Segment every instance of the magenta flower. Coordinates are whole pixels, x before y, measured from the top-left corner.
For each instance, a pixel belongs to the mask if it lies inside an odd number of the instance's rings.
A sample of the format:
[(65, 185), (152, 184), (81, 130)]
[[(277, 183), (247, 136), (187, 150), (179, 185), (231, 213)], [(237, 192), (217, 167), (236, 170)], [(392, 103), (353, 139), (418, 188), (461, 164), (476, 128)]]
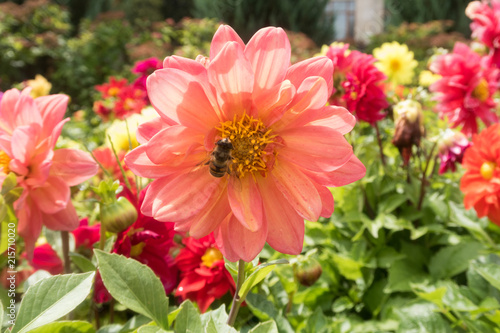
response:
[(463, 133), (459, 132), (455, 132), (447, 128), (439, 144), (439, 153), (440, 161), (439, 174), (442, 174), (450, 170), (455, 173), (456, 169), (456, 163), (461, 164), (463, 159), (464, 154), (467, 148), (468, 148), (472, 145), (467, 138)]
[(94, 175), (97, 171), (97, 166), (89, 154), (73, 149), (63, 149), (53, 150), (64, 124), (69, 118), (63, 119), (68, 100), (66, 95), (53, 95), (45, 96), (34, 99), (30, 97), (30, 87), (20, 92), (16, 89), (7, 90), (2, 98), (0, 105), (0, 183), (2, 183), (8, 173), (13, 172), (17, 177), (18, 185), (24, 189), (20, 198), (13, 203), (18, 222), (18, 233), (24, 238), (28, 259), (32, 256), (35, 242), (39, 235), (43, 225), (51, 229), (71, 231), (77, 227), (79, 219), (70, 199), (70, 187), (81, 183)]
[(497, 78), (500, 70), (493, 68), (485, 68), (480, 56), (471, 50), (466, 44), (460, 43), (456, 43), (452, 53), (438, 56), (435, 61), (431, 64), (430, 68), (433, 72), (443, 77), (430, 86), (430, 91), (437, 93), (435, 100), (438, 101), (437, 108), (441, 117), (447, 116), (453, 128), (463, 125), (461, 131), (468, 136), (477, 133), (478, 126), (477, 121), (478, 117), (487, 125), (499, 121), (496, 115), (493, 111), (496, 105), (493, 99), (493, 95), (498, 86)]
[[(163, 69), (157, 71), (148, 78), (148, 91), (152, 104), (161, 117), (138, 127), (137, 139), (143, 144), (126, 155), (125, 160), (131, 170), (140, 176), (156, 179), (148, 189), (141, 212), (160, 221), (175, 222), (176, 231), (187, 231), (197, 239), (214, 232), (218, 248), (231, 261), (243, 260), (250, 261), (258, 255), (266, 241), (275, 249), (283, 253), (298, 254), (302, 251), (304, 232), (304, 219), (315, 221), (321, 216), (330, 216), (333, 210), (333, 198), (326, 186), (341, 186), (363, 178), (366, 168), (353, 154), (352, 148), (343, 136), (353, 128), (356, 119), (343, 107), (325, 106), (333, 88), (333, 68), (331, 60), (325, 57), (312, 58), (290, 66), (290, 44), (286, 34), (281, 28), (270, 27), (259, 30), (246, 45), (231, 27), (223, 25), (218, 29), (211, 44), (210, 59), (199, 57), (198, 61), (172, 56), (165, 59)], [(215, 177), (210, 171), (211, 165), (206, 164), (221, 139), (229, 140), (232, 146), (230, 159), (226, 159), (228, 172), (224, 169)]]

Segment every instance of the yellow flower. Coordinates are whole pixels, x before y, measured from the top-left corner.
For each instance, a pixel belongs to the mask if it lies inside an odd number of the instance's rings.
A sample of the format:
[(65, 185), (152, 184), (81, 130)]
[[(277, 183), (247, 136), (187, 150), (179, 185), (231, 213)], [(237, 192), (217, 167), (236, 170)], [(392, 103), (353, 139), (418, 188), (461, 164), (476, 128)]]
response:
[(432, 72), (428, 70), (424, 70), (420, 73), (419, 78), (419, 85), (423, 87), (428, 87), (435, 82), (440, 79), (441, 79), (441, 75), (432, 73)]
[(110, 139), (116, 151), (128, 151), (131, 143), (133, 149), (139, 145), (136, 138), (136, 132), (139, 125), (140, 124), (158, 117), (157, 113), (152, 107), (148, 107), (142, 110), (141, 114), (134, 114), (124, 120), (115, 120), (106, 131), (106, 144), (111, 148)]
[(32, 88), (32, 90), (30, 94), (32, 98), (35, 98), (48, 95), (52, 87), (52, 85), (46, 78), (41, 75), (37, 74), (34, 80), (29, 80), (27, 81), (27, 85)]
[(387, 76), (389, 81), (394, 84), (406, 84), (411, 83), (414, 76), (414, 69), (417, 67), (418, 63), (414, 58), (413, 52), (409, 51), (407, 45), (403, 44), (402, 45), (397, 42), (390, 43), (385, 43), (379, 48), (374, 49), (373, 54), (379, 61), (374, 65)]

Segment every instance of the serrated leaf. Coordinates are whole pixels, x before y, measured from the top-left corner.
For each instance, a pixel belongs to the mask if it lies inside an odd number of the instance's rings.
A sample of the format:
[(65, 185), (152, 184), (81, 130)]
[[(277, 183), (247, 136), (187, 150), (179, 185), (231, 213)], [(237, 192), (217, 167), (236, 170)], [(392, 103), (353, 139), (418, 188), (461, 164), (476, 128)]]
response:
[(278, 312), (274, 304), (267, 299), (264, 295), (251, 293), (246, 296), (246, 302), (253, 314), (262, 321), (267, 320), (271, 318), (275, 318)]
[(134, 311), (154, 320), (161, 328), (168, 329), (168, 302), (163, 285), (159, 279), (151, 269), (137, 261), (120, 255), (106, 253), (99, 250), (94, 250), (97, 259), (100, 273), (105, 286), (112, 296), (122, 304)]
[(284, 259), (274, 261), (270, 262), (257, 266), (253, 269), (251, 274), (247, 277), (242, 285), (238, 295), (240, 298), (245, 299), (246, 296), (251, 289), (265, 278), (269, 274), (273, 271), (277, 264), (288, 264), (288, 261)]
[(279, 332), (275, 322), (271, 320), (266, 322), (260, 323), (248, 332), (249, 333), (277, 333)]
[(138, 328), (149, 323), (153, 323), (148, 317), (141, 315), (136, 315), (131, 318), (124, 324), (119, 333), (125, 333), (136, 330)]
[(483, 245), (477, 242), (469, 242), (467, 243), (460, 243), (456, 245), (446, 247), (439, 250), (431, 259), (429, 265), (429, 270), (432, 276), (436, 279), (443, 279), (452, 277), (463, 272), (468, 268), (470, 260), (475, 259), (483, 248)]
[(72, 262), (83, 272), (95, 271), (96, 267), (94, 265), (89, 259), (82, 255), (78, 253), (70, 252), (69, 255)]
[(234, 328), (230, 326), (225, 323), (216, 322), (212, 317), (210, 317), (205, 327), (205, 333), (239, 333)]
[(201, 314), (200, 318), (202, 323), (202, 327), (206, 327), (211, 317), (213, 319), (215, 323), (226, 323), (228, 318), (228, 315), (225, 308), (225, 304), (222, 304), (218, 309), (207, 312), (203, 314)]
[(165, 333), (168, 331), (166, 331), (161, 328), (157, 326), (142, 326), (144, 327), (140, 327), (137, 331), (137, 333)]
[(15, 325), (12, 330), (12, 333), (24, 333), (54, 321), (70, 312), (86, 299), (90, 291), (95, 272), (66, 275), (59, 275), (44, 279), (29, 288), (25, 294), (20, 306)]
[(178, 314), (175, 322), (174, 329), (175, 327), (175, 332), (180, 333), (195, 333), (202, 332), (202, 325), (200, 315), (194, 306), (190, 301), (186, 301), (181, 304), (181, 310)]
[(95, 331), (94, 327), (90, 323), (82, 321), (59, 321), (61, 322), (56, 322), (45, 325), (36, 329), (30, 331), (30, 333), (94, 333)]
[(500, 266), (496, 264), (474, 264), (474, 269), (495, 288), (500, 290)]

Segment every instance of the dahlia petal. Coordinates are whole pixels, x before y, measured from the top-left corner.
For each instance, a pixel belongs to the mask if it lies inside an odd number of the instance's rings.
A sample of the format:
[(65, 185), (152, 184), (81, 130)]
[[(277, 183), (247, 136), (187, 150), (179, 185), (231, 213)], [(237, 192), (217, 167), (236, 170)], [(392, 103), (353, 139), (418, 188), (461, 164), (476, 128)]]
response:
[(319, 184), (324, 186), (337, 187), (343, 186), (349, 184), (358, 180), (364, 177), (366, 173), (366, 168), (362, 163), (355, 155), (351, 155), (350, 159), (341, 167), (331, 172), (327, 173), (319, 173), (311, 172), (306, 170), (305, 173), (313, 180)]
[[(173, 222), (184, 220), (189, 218), (200, 212), (207, 203), (221, 180), (210, 175), (204, 167), (200, 169), (186, 174), (180, 175), (167, 182), (162, 182), (163, 188), (158, 189), (155, 181), (148, 189), (145, 200), (153, 200), (152, 207), (152, 214), (155, 219), (164, 222), (168, 221)], [(151, 198), (151, 193), (156, 193), (155, 198)]]
[(61, 178), (53, 176), (49, 176), (43, 186), (38, 187), (30, 191), (30, 195), (33, 200), (37, 205), (43, 213), (53, 214), (65, 208), (70, 200), (70, 190), (68, 186)]
[(31, 88), (27, 87), (21, 93), (13, 111), (16, 125), (21, 126), (29, 125), (35, 123), (41, 126), (43, 122), (42, 118), (32, 97), (30, 96)]
[(203, 136), (201, 133), (189, 128), (179, 125), (175, 125), (163, 129), (154, 136), (151, 139), (146, 145), (146, 152), (151, 161), (156, 164), (161, 164), (165, 163), (171, 159), (171, 155), (178, 155), (185, 154), (192, 150), (203, 146)]
[(228, 197), (230, 206), (233, 213), (243, 226), (253, 232), (257, 231), (262, 226), (263, 220), (262, 206), (263, 202), (257, 186), (252, 177), (248, 176), (240, 179), (235, 177), (230, 177), (228, 189)]
[(238, 35), (233, 28), (227, 25), (221, 25), (215, 33), (211, 43), (210, 50), (210, 59), (214, 59), (228, 42), (234, 42), (238, 43), (243, 50), (245, 48), (245, 44)]
[(52, 162), (51, 174), (65, 181), (68, 186), (74, 186), (83, 182), (95, 175), (99, 169), (97, 164), (88, 153), (75, 149), (59, 149), (54, 151)]
[(217, 100), (224, 114), (226, 120), (232, 120), (235, 115), (240, 115), (246, 112), (250, 115), (252, 106), (252, 94), (254, 82), (253, 70), (249, 61), (245, 58), (243, 48), (237, 42), (228, 42), (222, 49), (210, 62), (208, 69), (208, 77), (211, 84), (217, 88)]
[(166, 57), (163, 63), (163, 68), (168, 68), (179, 69), (192, 75), (196, 77), (200, 76), (205, 81), (207, 73), (206, 68), (202, 64), (197, 61), (190, 59), (173, 55), (173, 56)]
[(289, 67), (286, 74), (285, 78), (291, 81), (294, 86), (299, 87), (305, 79), (311, 76), (320, 76), (324, 79), (327, 84), (328, 96), (332, 95), (333, 89), (333, 62), (329, 58), (325, 57), (314, 57), (299, 62)]
[(25, 250), (28, 260), (32, 260), (33, 256), (33, 253), (36, 241), (40, 235), (42, 228), (42, 215), (39, 209), (31, 200), (26, 189), (22, 196), (14, 204), (15, 212), (18, 219), (18, 233), (24, 240)]
[(332, 193), (327, 187), (320, 185), (315, 182), (313, 182), (321, 198), (322, 202), (322, 210), (320, 216), (328, 218), (331, 216), (334, 210), (334, 199), (332, 195)]
[(280, 28), (270, 27), (261, 29), (255, 33), (246, 46), (244, 53), (251, 64), (255, 75), (254, 96), (258, 96), (261, 92), (268, 90), (283, 81), (290, 63), (291, 51), (290, 43), (284, 30)]
[(247, 262), (251, 261), (258, 255), (265, 245), (267, 234), (267, 224), (265, 223), (255, 232), (253, 232), (243, 226), (234, 215), (230, 214), (213, 233), (220, 251), (226, 258), (232, 262), (235, 262), (241, 259)]
[(145, 144), (156, 134), (163, 129), (175, 124), (176, 123), (168, 124), (163, 118), (159, 117), (152, 120), (143, 123), (139, 125), (136, 133), (136, 137), (137, 141), (141, 144)]
[(353, 154), (352, 147), (340, 133), (327, 127), (319, 126), (307, 126), (300, 128), (296, 128), (284, 131), (280, 133), (286, 147), (280, 150), (280, 157), (305, 169), (317, 172), (327, 172), (335, 170), (342, 166), (350, 159)]
[(13, 132), (11, 141), (13, 158), (17, 159), (21, 163), (25, 165), (29, 164), (35, 153), (36, 149), (36, 145), (40, 132), (40, 126), (37, 124), (31, 124), (33, 125), (18, 126)]
[(11, 135), (13, 130), (16, 126), (16, 117), (14, 111), (16, 104), (20, 97), (20, 92), (16, 89), (10, 89), (5, 91), (0, 101), (0, 130), (7, 134)]
[(41, 154), (37, 155), (31, 160), (30, 164), (29, 172), (24, 181), (27, 185), (32, 186), (39, 186), (43, 185), (49, 176), (51, 170), (54, 153), (52, 150), (48, 150), (46, 154)]
[(299, 170), (290, 163), (282, 160), (280, 160), (275, 166), (271, 174), (273, 180), (274, 180), (277, 187), (298, 213), (304, 218), (311, 221), (315, 221), (319, 218), (322, 208), (321, 199), (313, 183)]
[(264, 211), (268, 229), (267, 241), (272, 248), (282, 253), (296, 255), (302, 252), (304, 236), (304, 221), (276, 187), (274, 183), (265, 178), (258, 177), (258, 184), (263, 200)]
[(79, 219), (77, 215), (76, 211), (70, 199), (66, 207), (57, 212), (53, 214), (47, 214), (42, 212), (42, 216), (43, 224), (48, 228), (52, 230), (71, 231), (75, 230), (79, 225)]
[(68, 117), (57, 123), (53, 129), (52, 128), (52, 132), (50, 136), (50, 139), (47, 143), (48, 145), (48, 149), (53, 149), (55, 146), (60, 135), (62, 131), (63, 125), (71, 119)]
[(254, 99), (255, 106), (258, 111), (259, 118), (268, 126), (273, 124), (280, 119), (286, 110), (286, 106), (291, 102), (295, 94), (295, 87), (287, 80), (286, 80), (279, 84), (262, 93)]
[(38, 108), (43, 119), (43, 128), (42, 137), (50, 136), (50, 131), (62, 120), (66, 111), (69, 98), (68, 96), (60, 94), (52, 95), (39, 97), (34, 100), (35, 103)]
[(342, 107), (330, 105), (323, 108), (321, 114), (327, 114), (328, 116), (322, 119), (316, 120), (309, 123), (312, 125), (321, 126), (325, 126), (335, 130), (339, 132), (343, 135), (351, 131), (354, 127), (356, 122), (356, 118), (346, 109)]
[[(8, 134), (0, 132), (0, 150), (4, 151), (8, 156), (13, 156), (13, 154), (11, 148), (11, 136)], [(0, 130), (1, 132), (2, 121), (0, 118)]]
[(196, 78), (191, 74), (182, 71), (178, 69), (168, 68), (156, 71), (148, 77), (147, 82), (148, 95), (153, 106), (164, 120), (169, 124), (173, 122), (189, 127), (204, 133), (208, 131), (219, 123), (219, 119), (215, 110), (217, 107), (207, 82)]

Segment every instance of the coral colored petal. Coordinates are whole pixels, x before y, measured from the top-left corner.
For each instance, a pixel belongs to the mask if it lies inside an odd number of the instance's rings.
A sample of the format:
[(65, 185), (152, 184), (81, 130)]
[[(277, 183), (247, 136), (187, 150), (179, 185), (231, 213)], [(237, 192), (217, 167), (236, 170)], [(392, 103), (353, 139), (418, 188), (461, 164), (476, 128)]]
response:
[(36, 150), (36, 146), (39, 136), (41, 129), (38, 124), (33, 124), (29, 125), (16, 127), (12, 135), (12, 142), (11, 140), (13, 157), (21, 163), (26, 165), (29, 164), (34, 155)]
[(43, 128), (42, 137), (45, 137), (51, 134), (52, 129), (62, 120), (66, 111), (67, 106), (69, 98), (67, 95), (57, 94), (53, 95), (39, 97), (34, 100), (38, 108), (43, 119)]
[(311, 221), (316, 221), (319, 217), (322, 210), (322, 206), (321, 199), (313, 183), (296, 167), (292, 164), (282, 160), (280, 160), (275, 166), (271, 174), (273, 180), (274, 180), (277, 187), (297, 212), (304, 218)]
[(290, 64), (291, 50), (290, 43), (284, 29), (272, 27), (268, 27), (259, 30), (249, 41), (245, 49), (244, 53), (251, 64), (255, 75), (254, 98), (263, 92), (275, 86), (283, 81), (287, 70)]
[(170, 126), (175, 123), (168, 124), (163, 118), (159, 117), (152, 120), (146, 122), (139, 125), (136, 133), (136, 137), (137, 141), (141, 144), (145, 144), (155, 135), (161, 130)]
[(192, 75), (196, 77), (200, 76), (201, 79), (206, 80), (207, 73), (206, 69), (202, 64), (197, 61), (190, 59), (173, 55), (173, 56), (166, 57), (163, 63), (163, 68), (170, 68), (179, 69)]
[(320, 76), (324, 78), (327, 84), (328, 92), (328, 96), (330, 96), (333, 90), (333, 62), (329, 58), (325, 57), (314, 57), (297, 63), (289, 67), (285, 78), (290, 80), (294, 86), (299, 87), (305, 79), (311, 76)]
[(157, 133), (146, 145), (146, 152), (151, 161), (156, 164), (162, 164), (171, 159), (170, 154), (178, 155), (185, 154), (195, 149), (203, 146), (203, 136), (201, 133), (189, 128), (179, 125), (175, 125), (166, 128)]
[(364, 177), (366, 173), (366, 168), (358, 158), (354, 155), (352, 155), (347, 163), (342, 166), (334, 171), (327, 173), (317, 173), (306, 171), (304, 172), (308, 175), (316, 182), (321, 185), (325, 186), (338, 187), (346, 185), (356, 181)]
[[(187, 219), (200, 212), (207, 203), (221, 180), (210, 175), (206, 168), (202, 168), (187, 174), (182, 174), (168, 182), (167, 181), (161, 189), (156, 189), (156, 197), (152, 199), (152, 212), (155, 219), (165, 222), (175, 222)], [(150, 194), (154, 188), (154, 182), (148, 190), (145, 200), (150, 200)]]
[(217, 245), (224, 256), (230, 261), (235, 262), (241, 259), (247, 262), (252, 261), (260, 252), (263, 248), (265, 244), (267, 236), (267, 225), (265, 222), (258, 231), (253, 232), (244, 227), (237, 219), (234, 215), (229, 215), (215, 231), (214, 235), (216, 239)]
[(68, 186), (61, 178), (53, 176), (49, 176), (46, 182), (40, 187), (34, 189), (30, 191), (30, 195), (34, 202), (35, 202), (42, 212), (49, 214), (53, 214), (65, 208), (70, 200), (70, 190)]
[(322, 202), (322, 211), (320, 215), (320, 216), (324, 217), (328, 217), (327, 218), (331, 216), (334, 210), (334, 199), (332, 195), (332, 193), (327, 187), (320, 185), (315, 182), (313, 182), (321, 198)]
[(32, 259), (35, 243), (41, 233), (42, 225), (42, 215), (37, 206), (33, 203), (28, 195), (26, 188), (21, 196), (14, 204), (15, 213), (18, 219), (18, 233), (24, 240), (25, 249), (28, 260)]
[(63, 125), (71, 119), (69, 117), (64, 119), (58, 123), (56, 125), (52, 130), (52, 132), (50, 136), (50, 140), (47, 142), (49, 149), (53, 149), (54, 148), (59, 137), (61, 133)]
[(262, 198), (256, 183), (250, 175), (239, 179), (235, 177), (230, 177), (228, 188), (228, 197), (230, 206), (233, 213), (243, 226), (253, 232), (257, 231), (263, 225)]
[(214, 59), (218, 54), (222, 50), (226, 43), (231, 42), (235, 42), (240, 45), (243, 50), (246, 46), (239, 36), (234, 30), (234, 29), (227, 25), (221, 25), (215, 33), (210, 46), (210, 59)]
[(268, 230), (267, 241), (271, 247), (280, 252), (293, 255), (297, 255), (302, 251), (304, 236), (304, 219), (298, 215), (295, 210), (276, 187), (274, 183), (268, 178), (258, 177), (258, 185), (263, 199), (264, 211), (266, 218)]
[(40, 154), (35, 156), (31, 161), (28, 174), (25, 180), (25, 183), (30, 186), (35, 187), (43, 185), (49, 176), (53, 162), (52, 161), (54, 154), (53, 150), (48, 150), (46, 154)]
[(173, 121), (184, 126), (189, 127), (204, 133), (219, 124), (219, 118), (216, 113), (217, 105), (207, 82), (199, 79), (188, 73), (177, 69), (167, 68), (156, 71), (148, 77), (147, 82), (148, 95), (152, 104), (165, 121), (170, 124)]
[(307, 126), (300, 128), (296, 128), (284, 131), (280, 133), (286, 147), (280, 150), (280, 157), (305, 169), (317, 172), (328, 172), (337, 169), (343, 165), (349, 160), (353, 153), (351, 146), (340, 133), (327, 127), (319, 126)]
[(30, 95), (31, 88), (25, 88), (21, 93), (15, 107), (13, 111), (15, 115), (15, 122), (17, 126), (22, 126), (29, 125), (33, 123), (39, 124), (41, 127), (42, 123), (42, 118), (33, 99)]
[(52, 162), (51, 174), (60, 178), (65, 181), (68, 186), (74, 186), (83, 182), (95, 175), (99, 169), (97, 164), (88, 153), (75, 149), (59, 149), (54, 151), (54, 155)]
[(270, 126), (280, 119), (286, 110), (286, 106), (291, 102), (295, 94), (295, 87), (287, 79), (285, 81), (269, 89), (254, 99), (255, 106), (258, 111), (258, 116), (266, 126)]
[[(13, 156), (13, 154), (11, 148), (11, 136), (8, 134), (0, 132), (0, 150), (4, 151), (8, 156)], [(0, 127), (2, 122), (0, 118)], [(0, 130), (1, 132), (1, 128)]]
[(211, 84), (216, 87), (217, 95), (217, 100), (225, 116), (225, 120), (232, 120), (234, 115), (242, 115), (245, 111), (250, 115), (252, 104), (252, 94), (254, 82), (253, 70), (249, 62), (244, 56), (243, 49), (237, 42), (228, 42), (212, 61), (211, 59), (208, 69), (208, 77)]
[(355, 127), (356, 120), (355, 116), (351, 114), (348, 110), (342, 107), (336, 106), (327, 106), (322, 109), (320, 114), (329, 115), (322, 119), (310, 122), (311, 125), (324, 126), (328, 127), (337, 131), (344, 135), (349, 132)]
[(72, 231), (76, 229), (79, 225), (79, 219), (77, 215), (76, 211), (70, 199), (67, 206), (63, 209), (53, 214), (47, 214), (42, 212), (43, 224), (48, 228), (53, 230)]
[(0, 104), (0, 130), (7, 134), (11, 135), (13, 130), (16, 126), (16, 119), (15, 115), (13, 111), (20, 96), (20, 92), (16, 89), (10, 89), (5, 92), (2, 96)]

